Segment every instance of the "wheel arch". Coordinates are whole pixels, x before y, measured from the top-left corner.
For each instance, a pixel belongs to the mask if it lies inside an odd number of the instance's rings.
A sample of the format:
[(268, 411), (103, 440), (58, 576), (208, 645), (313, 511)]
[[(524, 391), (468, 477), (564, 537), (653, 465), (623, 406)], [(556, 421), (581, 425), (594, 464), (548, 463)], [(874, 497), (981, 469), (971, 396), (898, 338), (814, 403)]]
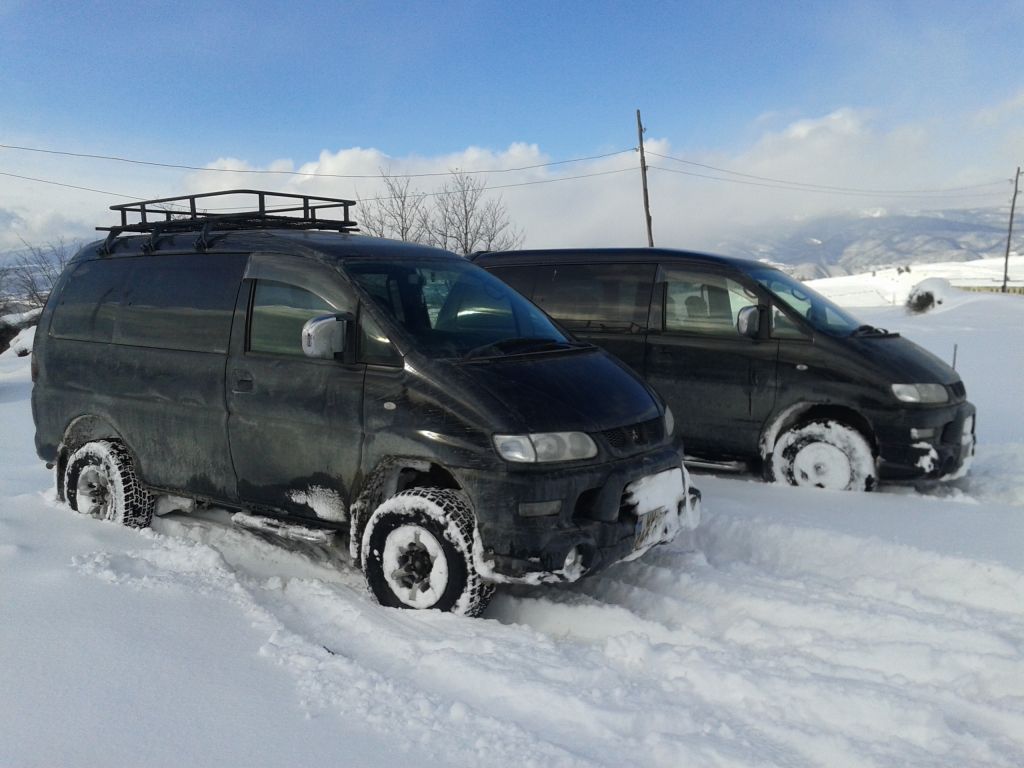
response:
[(381, 461), (367, 477), (357, 498), (350, 507), (349, 552), (357, 568), (362, 566), (360, 546), (366, 523), (376, 508), (385, 500), (404, 490), (420, 487), (429, 487), (456, 490), (464, 490), (462, 485), (451, 470), (441, 464), (423, 459), (404, 457), (390, 457)]
[(56, 465), (57, 491), (58, 500), (65, 501), (64, 475), (69, 457), (79, 448), (89, 442), (97, 440), (114, 440), (124, 443), (122, 436), (116, 428), (105, 418), (94, 414), (82, 414), (71, 420), (65, 429), (59, 446)]
[(759, 452), (762, 462), (768, 461), (773, 454), (776, 442), (782, 433), (792, 428), (797, 428), (815, 421), (835, 421), (856, 430), (868, 441), (874, 455), (878, 456), (878, 445), (876, 435), (869, 421), (857, 410), (848, 406), (826, 403), (801, 402), (793, 405), (776, 415), (773, 420), (769, 421), (762, 432), (759, 444)]

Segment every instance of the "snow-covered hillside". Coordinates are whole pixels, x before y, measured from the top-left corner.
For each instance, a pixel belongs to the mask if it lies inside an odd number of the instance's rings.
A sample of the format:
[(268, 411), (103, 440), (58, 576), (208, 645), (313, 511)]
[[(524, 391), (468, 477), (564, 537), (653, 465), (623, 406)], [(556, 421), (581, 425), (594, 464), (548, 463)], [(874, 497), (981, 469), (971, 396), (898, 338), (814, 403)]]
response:
[[(212, 513), (201, 520), (172, 513), (141, 532), (82, 518), (54, 501), (51, 476), (33, 454), (28, 357), (16, 357), (31, 333), (27, 331), (0, 362), (0, 766), (444, 765), (469, 766), (1024, 766), (1024, 408), (1024, 297), (952, 292), (936, 311), (913, 316), (881, 299), (854, 311), (873, 324), (889, 326), (950, 360), (957, 344), (957, 366), (978, 409), (979, 456), (968, 480), (924, 493), (897, 486), (866, 495), (769, 486), (748, 477), (698, 475), (707, 517), (694, 536), (572, 586), (501, 591), (481, 620), (380, 608), (366, 595), (360, 574), (342, 559), (275, 547)], [(876, 296), (891, 291), (876, 274)]]
[(829, 215), (781, 224), (758, 231), (742, 232), (717, 248), (720, 252), (751, 259), (764, 259), (788, 265), (802, 279), (859, 273), (878, 267), (941, 262), (967, 261), (995, 256), (1005, 249), (1009, 208), (992, 208), (889, 212), (876, 208), (853, 213)]

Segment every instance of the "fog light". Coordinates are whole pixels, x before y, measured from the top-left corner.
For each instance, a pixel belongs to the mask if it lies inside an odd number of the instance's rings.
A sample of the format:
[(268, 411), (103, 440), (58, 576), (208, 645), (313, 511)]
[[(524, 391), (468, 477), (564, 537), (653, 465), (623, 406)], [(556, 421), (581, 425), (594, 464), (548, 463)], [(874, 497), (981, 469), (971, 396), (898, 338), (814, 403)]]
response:
[(554, 501), (532, 502), (521, 502), (518, 506), (518, 512), (521, 517), (538, 517), (556, 515), (560, 512), (561, 506), (561, 500), (552, 500)]
[(910, 432), (912, 439), (916, 439), (929, 440), (934, 438), (936, 433), (936, 428), (911, 428)]

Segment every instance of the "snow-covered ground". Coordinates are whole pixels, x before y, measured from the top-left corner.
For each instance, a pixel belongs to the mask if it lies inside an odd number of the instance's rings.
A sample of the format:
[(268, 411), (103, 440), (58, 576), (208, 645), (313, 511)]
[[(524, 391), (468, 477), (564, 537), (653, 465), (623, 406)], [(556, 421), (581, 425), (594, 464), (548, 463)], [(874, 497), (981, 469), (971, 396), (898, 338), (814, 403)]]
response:
[(0, 360), (0, 766), (392, 766), (397, 764), (475, 766), (1024, 766), (1024, 306), (1024, 297), (952, 293), (937, 310), (914, 317), (882, 300), (856, 311), (865, 321), (900, 331), (949, 360), (953, 353), (978, 413), (978, 458), (968, 481), (924, 494), (903, 487), (859, 495), (769, 486), (748, 477), (694, 476), (704, 493), (706, 519), (695, 535), (572, 586), (500, 591), (482, 620), (380, 608), (366, 594), (358, 571), (325, 555), (277, 548), (214, 512), (201, 520), (171, 514), (141, 533), (80, 517), (54, 501), (51, 476), (33, 454), (28, 358), (15, 356), (29, 331)]
[(902, 306), (913, 287), (926, 279), (935, 278), (944, 279), (958, 287), (992, 291), (1001, 288), (1005, 268), (1009, 276), (1008, 286), (1020, 290), (1024, 285), (1024, 256), (1013, 254), (1007, 260), (1003, 257), (981, 259), (969, 261), (926, 264), (915, 264), (911, 268), (895, 267), (878, 269), (870, 273), (812, 280), (809, 284), (844, 307), (855, 308), (891, 305)]

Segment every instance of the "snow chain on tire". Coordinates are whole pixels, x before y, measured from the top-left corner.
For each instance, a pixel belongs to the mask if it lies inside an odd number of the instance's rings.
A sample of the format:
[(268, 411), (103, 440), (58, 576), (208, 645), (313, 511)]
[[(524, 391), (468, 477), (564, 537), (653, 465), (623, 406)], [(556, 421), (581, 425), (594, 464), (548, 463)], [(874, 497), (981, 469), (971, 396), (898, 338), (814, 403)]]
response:
[(450, 572), (444, 593), (429, 607), (470, 617), (481, 615), (494, 593), (494, 585), (483, 581), (476, 570), (472, 555), (475, 527), (475, 518), (468, 500), (463, 493), (450, 489), (428, 488), (411, 488), (396, 494), (379, 505), (365, 525), (361, 543), (362, 565), (369, 590), (381, 604), (393, 607), (408, 607), (389, 586), (383, 572), (384, 543), (389, 534), (403, 526), (419, 527), (441, 543)]
[[(136, 476), (133, 459), (125, 446), (118, 441), (98, 440), (85, 444), (72, 453), (67, 461), (64, 476), (64, 491), (67, 502), (73, 510), (89, 514), (135, 528), (144, 528), (150, 525), (156, 500), (141, 484)], [(106, 504), (95, 508), (88, 508), (85, 499), (79, 499), (79, 482), (84, 472), (100, 481), (97, 485), (105, 485)]]

